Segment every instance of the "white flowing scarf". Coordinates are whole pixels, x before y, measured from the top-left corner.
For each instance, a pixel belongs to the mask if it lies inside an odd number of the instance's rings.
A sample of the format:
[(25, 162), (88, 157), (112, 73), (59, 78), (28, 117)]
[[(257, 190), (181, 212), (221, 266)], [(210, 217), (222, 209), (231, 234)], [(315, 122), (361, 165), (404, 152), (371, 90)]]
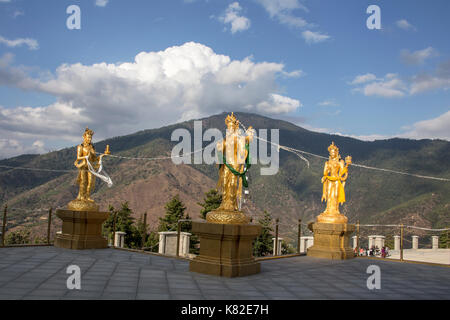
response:
[[(88, 170), (95, 176), (107, 183), (108, 187), (110, 187), (114, 184), (113, 183), (111, 179), (107, 173), (103, 170), (102, 163), (102, 158), (99, 159), (99, 167), (98, 171), (95, 171), (88, 158), (90, 156), (86, 156), (87, 166), (88, 164)], [(104, 171), (103, 172), (103, 173), (100, 172)]]

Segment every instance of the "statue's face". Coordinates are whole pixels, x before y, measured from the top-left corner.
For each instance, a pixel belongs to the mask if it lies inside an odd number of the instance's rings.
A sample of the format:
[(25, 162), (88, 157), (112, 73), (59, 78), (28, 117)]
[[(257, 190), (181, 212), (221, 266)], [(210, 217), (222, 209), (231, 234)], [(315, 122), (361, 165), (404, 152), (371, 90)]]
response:
[(330, 152), (330, 157), (334, 159), (337, 157), (338, 153), (336, 149), (331, 149)]
[(229, 133), (233, 133), (235, 131), (234, 126), (232, 122), (229, 122), (227, 125), (227, 129)]
[(88, 134), (85, 134), (84, 137), (84, 141), (89, 144), (91, 143), (92, 139), (92, 135)]

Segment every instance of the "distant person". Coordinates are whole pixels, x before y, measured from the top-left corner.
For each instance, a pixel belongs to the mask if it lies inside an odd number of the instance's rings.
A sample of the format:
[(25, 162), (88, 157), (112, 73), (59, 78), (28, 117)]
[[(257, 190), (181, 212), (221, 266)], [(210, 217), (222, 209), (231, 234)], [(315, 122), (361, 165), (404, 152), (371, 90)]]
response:
[(363, 248), (360, 248), (360, 256), (363, 256), (365, 251)]
[(386, 257), (386, 251), (384, 245), (381, 250), (381, 257), (384, 258)]

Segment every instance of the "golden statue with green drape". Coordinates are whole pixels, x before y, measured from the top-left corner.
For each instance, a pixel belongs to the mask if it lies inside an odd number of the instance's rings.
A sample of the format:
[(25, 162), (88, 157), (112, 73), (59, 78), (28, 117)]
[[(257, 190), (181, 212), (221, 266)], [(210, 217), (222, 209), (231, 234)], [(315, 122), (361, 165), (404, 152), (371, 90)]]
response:
[(246, 130), (245, 135), (241, 135), (239, 131), (239, 119), (238, 121), (233, 113), (224, 120), (227, 127), (226, 137), (217, 143), (217, 149), (219, 157), (222, 162), (219, 169), (219, 177), (217, 185), (217, 189), (222, 195), (222, 202), (218, 209), (210, 212), (206, 218), (208, 222), (221, 223), (246, 223), (250, 220), (239, 210), (239, 205), (242, 195), (242, 188), (247, 186), (246, 175), (247, 171), (250, 167), (249, 154), (249, 145), (253, 138), (253, 131), (251, 126)]

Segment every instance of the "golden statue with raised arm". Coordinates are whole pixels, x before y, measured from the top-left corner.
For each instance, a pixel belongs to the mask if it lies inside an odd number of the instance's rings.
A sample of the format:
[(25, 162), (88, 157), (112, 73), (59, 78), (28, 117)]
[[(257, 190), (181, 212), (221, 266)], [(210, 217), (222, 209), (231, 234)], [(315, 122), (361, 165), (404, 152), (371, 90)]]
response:
[(226, 137), (217, 143), (217, 149), (220, 160), (223, 160), (223, 164), (220, 164), (219, 173), (219, 177), (217, 185), (217, 189), (222, 195), (222, 201), (219, 208), (209, 213), (206, 218), (208, 222), (221, 223), (246, 223), (250, 220), (239, 210), (239, 202), (242, 196), (242, 186), (247, 187), (247, 183), (245, 174), (250, 166), (249, 157), (249, 145), (253, 138), (253, 131), (251, 125), (247, 130), (245, 135), (240, 135), (239, 130), (239, 121), (233, 114), (227, 116), (225, 123), (227, 127)]
[(68, 209), (79, 211), (98, 211), (98, 206), (90, 196), (91, 192), (93, 192), (95, 187), (95, 177), (89, 170), (88, 164), (90, 163), (94, 169), (98, 169), (100, 165), (100, 162), (103, 156), (110, 154), (108, 145), (107, 145), (104, 153), (98, 157), (95, 152), (94, 146), (92, 144), (92, 137), (94, 132), (87, 127), (83, 135), (83, 143), (77, 146), (77, 157), (74, 164), (78, 169), (77, 183), (79, 186), (79, 192), (77, 198), (68, 203)]
[(347, 223), (348, 218), (339, 212), (339, 204), (345, 203), (345, 190), (344, 192), (345, 182), (348, 177), (348, 167), (351, 163), (352, 160), (350, 156), (345, 157), (345, 163), (340, 156), (338, 147), (333, 143), (328, 147), (329, 155), (329, 160), (325, 162), (323, 175), (322, 179), (323, 187), (322, 201), (326, 201), (327, 205), (325, 211), (317, 217), (317, 222), (322, 223)]

